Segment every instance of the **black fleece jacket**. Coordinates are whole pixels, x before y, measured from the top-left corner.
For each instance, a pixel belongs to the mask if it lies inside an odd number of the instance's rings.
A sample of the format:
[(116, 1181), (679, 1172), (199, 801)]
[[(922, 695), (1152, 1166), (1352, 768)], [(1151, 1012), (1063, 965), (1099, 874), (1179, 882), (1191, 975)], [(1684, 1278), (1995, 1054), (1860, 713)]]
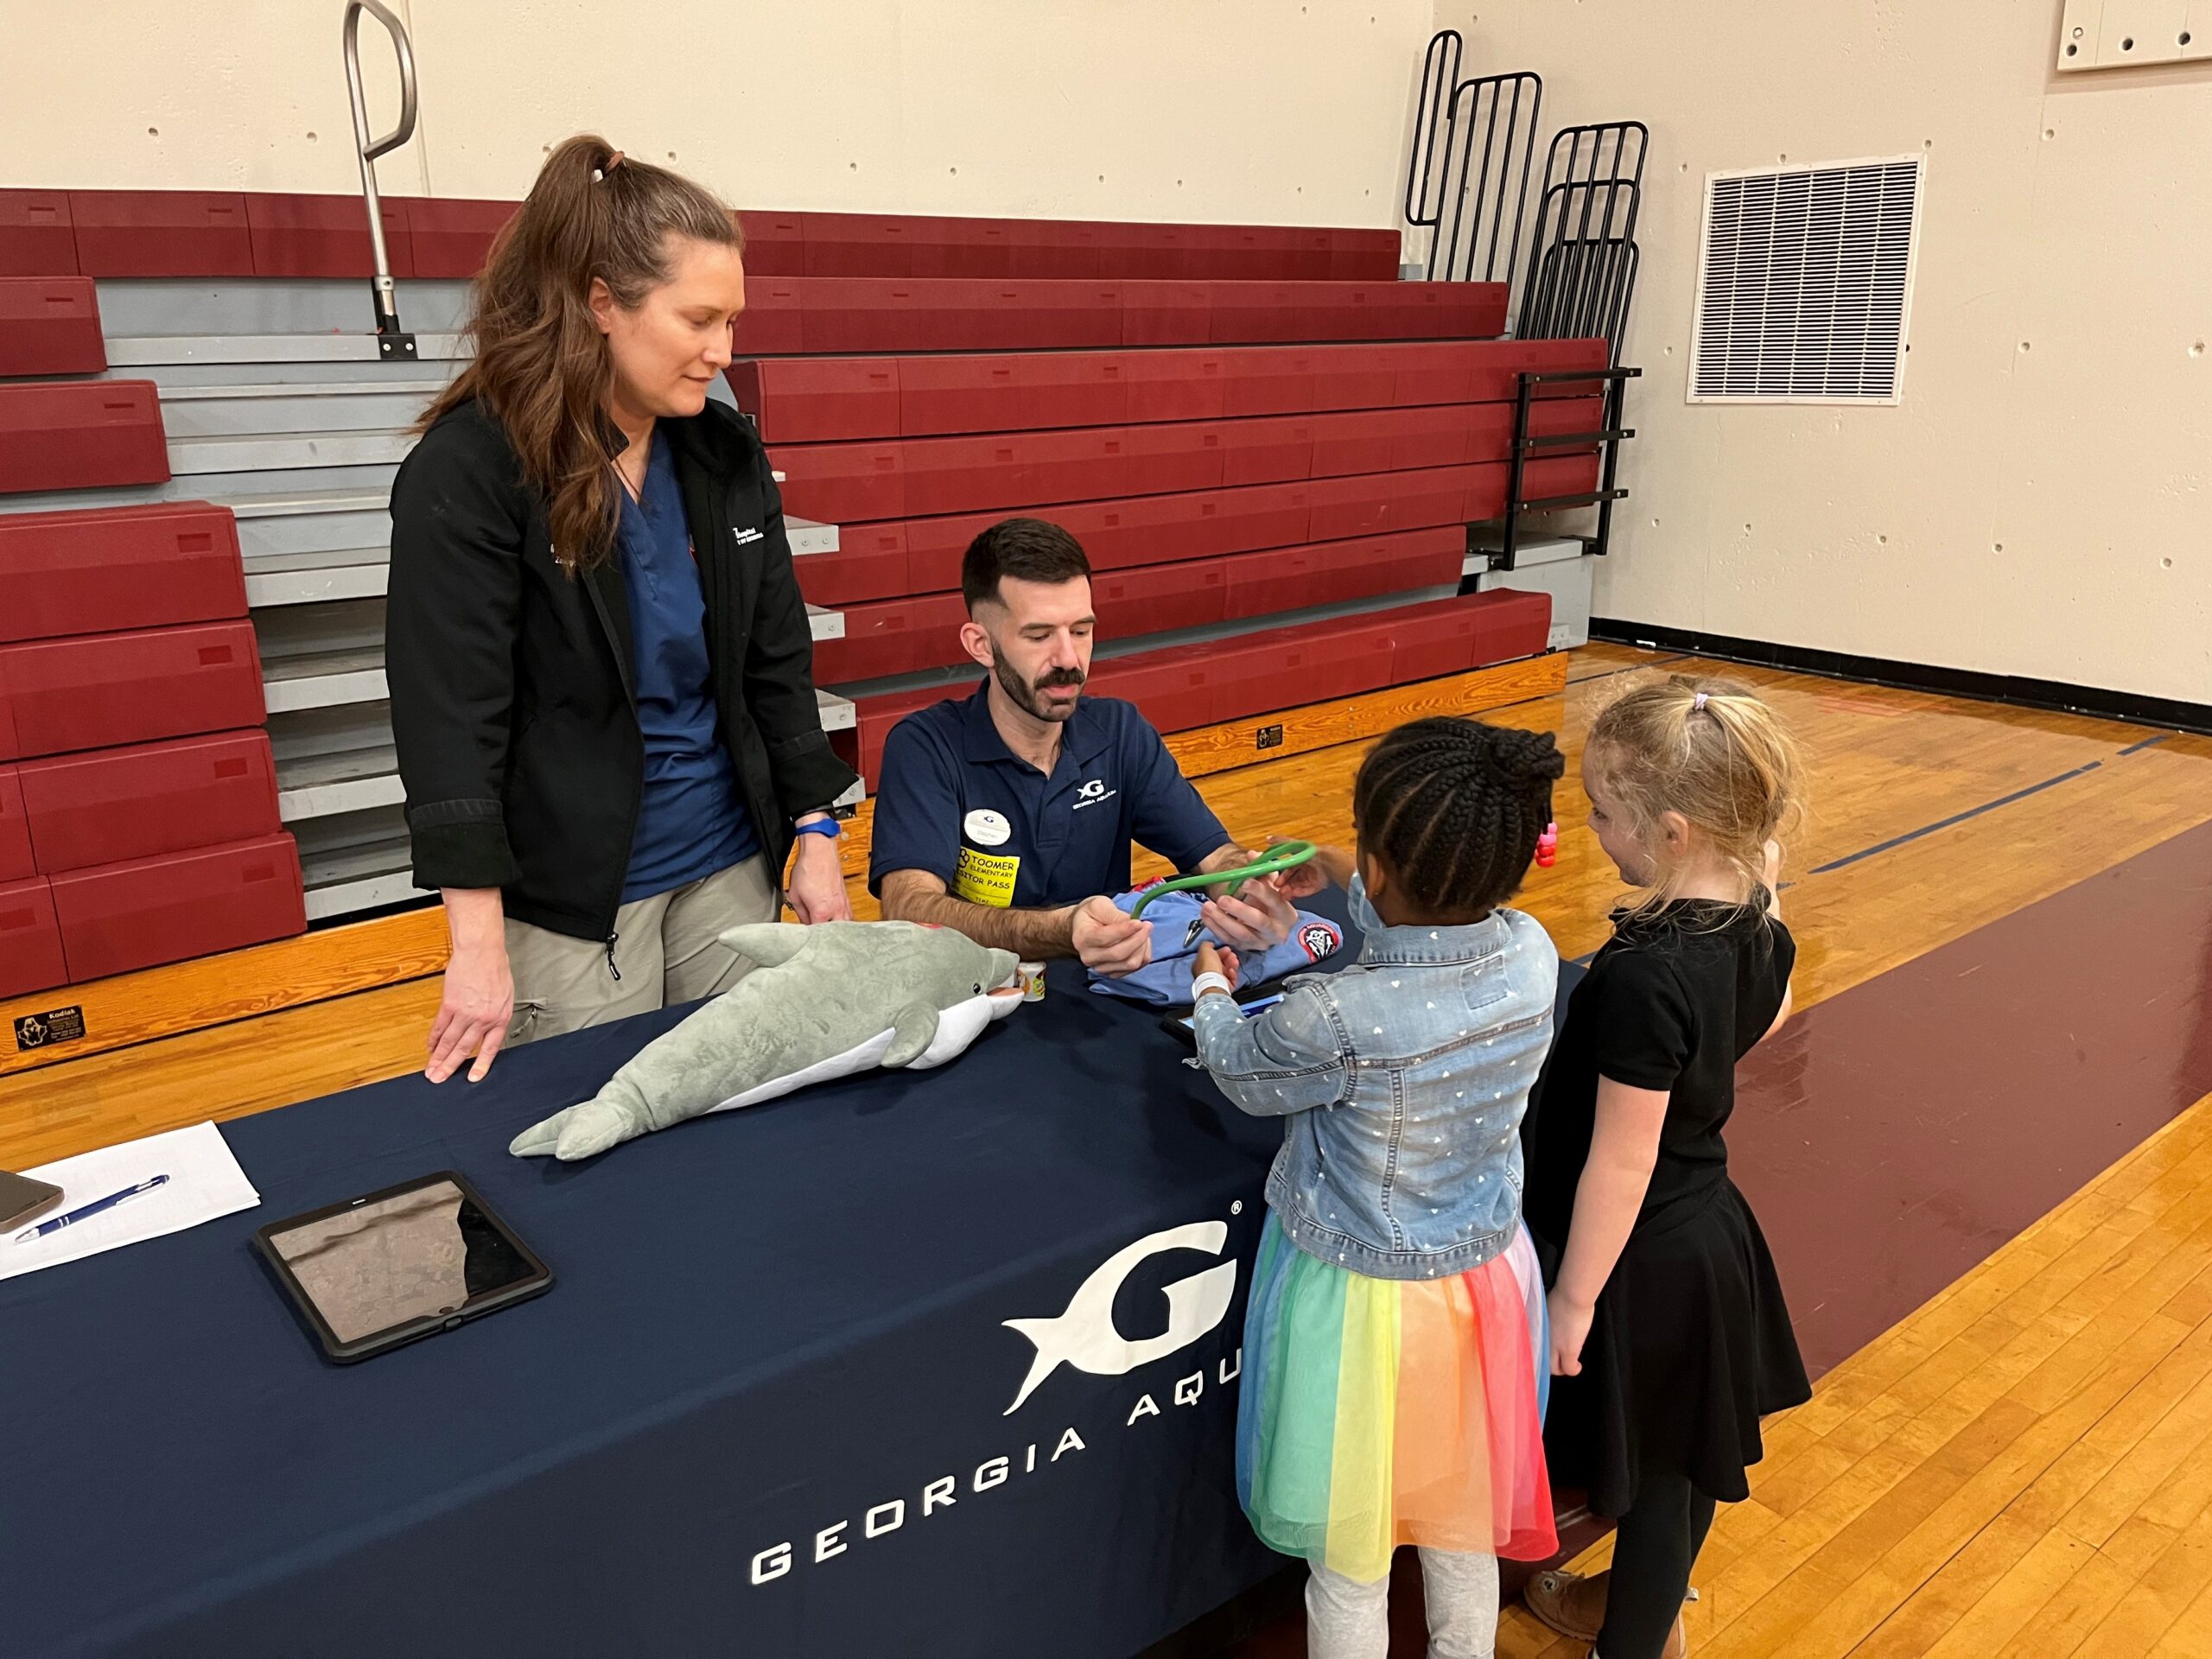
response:
[[(394, 483), (386, 646), (391, 714), (418, 886), (503, 889), (506, 914), (569, 937), (606, 940), (613, 931), (643, 791), (643, 743), (636, 715), (631, 622), (623, 575), (614, 558), (574, 577), (555, 562), (542, 499), (522, 480), (517, 454), (490, 410), (471, 401), (443, 415), (405, 460)], [(671, 444), (701, 577), (719, 728), (772, 870), (781, 876), (797, 816), (827, 807), (855, 780), (823, 733), (812, 683), (810, 632), (786, 539), (780, 499), (760, 440), (736, 411), (711, 401), (698, 416), (659, 421), (656, 437)]]

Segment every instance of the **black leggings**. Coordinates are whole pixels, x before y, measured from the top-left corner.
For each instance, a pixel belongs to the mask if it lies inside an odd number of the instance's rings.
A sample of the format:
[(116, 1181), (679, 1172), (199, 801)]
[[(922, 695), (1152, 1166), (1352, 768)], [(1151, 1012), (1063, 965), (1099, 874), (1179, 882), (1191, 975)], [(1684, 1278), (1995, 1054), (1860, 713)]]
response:
[(1635, 1503), (1618, 1522), (1605, 1619), (1594, 1651), (1597, 1659), (1659, 1659), (1688, 1590), (1692, 1567), (1713, 1522), (1715, 1500), (1694, 1488), (1684, 1475), (1643, 1476)]

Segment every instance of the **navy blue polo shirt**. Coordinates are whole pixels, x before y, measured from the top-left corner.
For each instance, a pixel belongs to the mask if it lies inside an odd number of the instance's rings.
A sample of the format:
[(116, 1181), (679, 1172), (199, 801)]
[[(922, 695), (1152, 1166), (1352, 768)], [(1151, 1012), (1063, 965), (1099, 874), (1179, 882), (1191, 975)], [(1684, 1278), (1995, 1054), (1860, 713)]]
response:
[(643, 796), (622, 895), (624, 904), (667, 892), (741, 862), (760, 850), (761, 842), (740, 798), (734, 766), (721, 736), (706, 639), (703, 596), (671, 447), (657, 435), (652, 442), (639, 500), (623, 492), (617, 529), (618, 547), (631, 616), (637, 713), (644, 745)]
[(1156, 730), (1127, 701), (1084, 696), (1064, 726), (1061, 749), (1050, 778), (1007, 749), (988, 712), (987, 681), (967, 700), (948, 699), (907, 715), (893, 729), (886, 743), (875, 797), (869, 885), (875, 893), (889, 871), (917, 868), (939, 876), (955, 896), (1001, 907), (1050, 908), (1129, 887), (1132, 839), (1187, 872), (1230, 840), (1221, 823), (1179, 769)]

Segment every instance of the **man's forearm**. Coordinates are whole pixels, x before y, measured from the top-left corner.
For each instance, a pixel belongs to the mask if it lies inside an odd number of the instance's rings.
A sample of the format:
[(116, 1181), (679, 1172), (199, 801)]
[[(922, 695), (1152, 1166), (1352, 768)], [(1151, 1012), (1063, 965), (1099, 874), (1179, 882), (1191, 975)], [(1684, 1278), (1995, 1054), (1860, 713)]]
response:
[(901, 887), (894, 880), (886, 881), (881, 904), (885, 918), (949, 928), (959, 931), (986, 947), (1008, 950), (1029, 962), (1075, 957), (1072, 941), (1072, 912), (1067, 909), (1021, 909), (979, 905), (942, 892)]

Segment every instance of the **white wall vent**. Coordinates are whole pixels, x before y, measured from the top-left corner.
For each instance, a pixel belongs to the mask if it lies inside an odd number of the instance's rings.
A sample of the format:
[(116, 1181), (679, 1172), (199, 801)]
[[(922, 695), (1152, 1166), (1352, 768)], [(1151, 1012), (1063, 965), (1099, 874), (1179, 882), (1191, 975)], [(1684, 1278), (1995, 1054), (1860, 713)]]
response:
[(1899, 402), (1925, 157), (1916, 155), (1830, 165), (1713, 174), (1707, 177), (1689, 378), (1690, 403), (1894, 403)]

